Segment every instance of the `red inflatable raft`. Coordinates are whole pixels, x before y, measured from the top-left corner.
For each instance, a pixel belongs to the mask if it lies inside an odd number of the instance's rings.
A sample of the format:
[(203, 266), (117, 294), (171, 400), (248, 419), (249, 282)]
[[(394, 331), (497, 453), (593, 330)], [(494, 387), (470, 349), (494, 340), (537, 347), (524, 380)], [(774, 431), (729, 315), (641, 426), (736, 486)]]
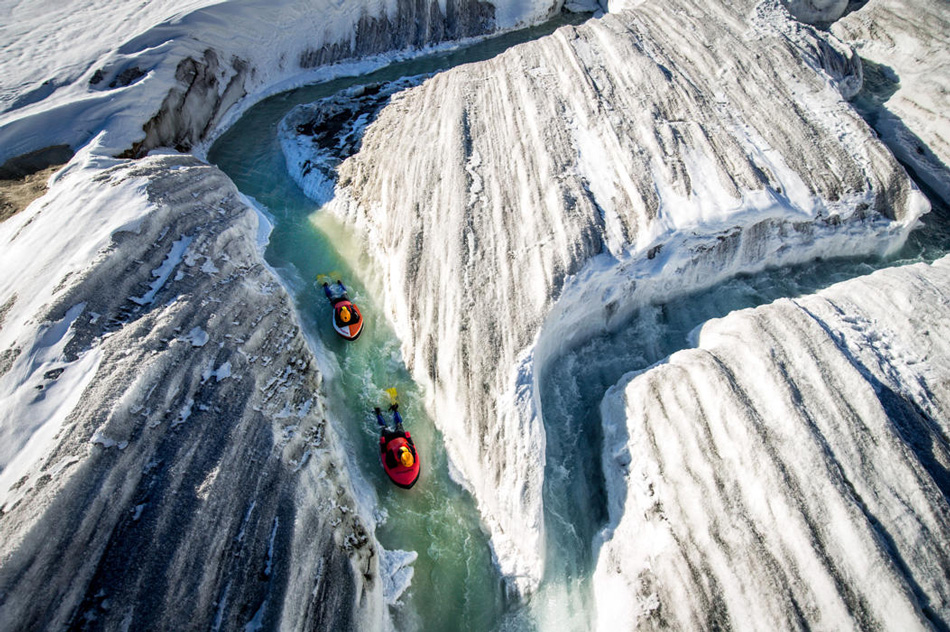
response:
[[(362, 331), (364, 320), (357, 306), (350, 301), (348, 295), (346, 287), (338, 277), (331, 285), (331, 276), (322, 274), (317, 276), (317, 283), (322, 285), (323, 290), (333, 309), (332, 317), (332, 323), (335, 331), (343, 338), (350, 341), (356, 340)], [(337, 273), (331, 273), (334, 277)]]
[(411, 489), (418, 479), (420, 472), (420, 464), (418, 455), (409, 432), (391, 431), (386, 429), (380, 438), (380, 456), (384, 470), (393, 483), (402, 488)]
[(336, 332), (345, 339), (352, 341), (357, 339), (362, 331), (363, 323), (363, 318), (357, 306), (348, 300), (344, 299), (336, 302), (333, 306), (333, 325)]

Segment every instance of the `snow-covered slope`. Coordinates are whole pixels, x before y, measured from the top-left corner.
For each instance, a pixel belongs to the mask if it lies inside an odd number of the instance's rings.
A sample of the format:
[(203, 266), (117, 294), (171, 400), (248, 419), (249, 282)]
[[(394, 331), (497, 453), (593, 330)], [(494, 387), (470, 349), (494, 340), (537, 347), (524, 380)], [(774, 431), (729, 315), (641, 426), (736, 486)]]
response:
[(876, 109), (874, 127), (903, 163), (911, 165), (918, 176), (950, 204), (950, 7), (942, 0), (906, 2), (899, 0), (871, 0), (862, 8), (834, 25), (833, 32), (852, 45), (865, 61), (869, 81), (875, 82), (870, 99)]
[(599, 629), (754, 629), (767, 620), (770, 629), (943, 629), (950, 618), (950, 332), (950, 258), (933, 264), (891, 269), (831, 287), (817, 295), (735, 313), (701, 327), (697, 348), (677, 353), (664, 362), (618, 384), (604, 400), (604, 470), (608, 485), (611, 521), (599, 559), (595, 579)]
[(0, 298), (0, 629), (57, 629), (94, 624), (103, 629), (238, 629), (247, 624), (293, 628), (378, 629), (386, 618), (379, 552), (366, 508), (359, 505), (326, 412), (317, 364), (295, 321), (291, 301), (263, 263), (260, 250), (269, 228), (221, 172), (189, 156), (154, 156), (135, 162), (99, 158), (83, 152), (58, 176), (46, 196), (0, 226)]
[[(408, 51), (542, 20), (559, 10), (564, 0), (516, 0), (491, 2), (482, 0), (323, 0), (315, 3), (298, 0), (253, 0), (128, 3), (74, 0), (51, 7), (39, 2), (0, 1), (0, 134), (0, 162), (50, 145), (69, 144), (76, 150), (105, 127), (110, 131), (102, 141), (104, 152), (142, 154), (153, 147), (170, 146), (186, 150), (207, 138), (225, 118), (233, 120), (235, 104), (248, 94), (253, 97), (327, 74), (320, 66), (348, 60), (356, 63), (370, 56)], [(334, 72), (356, 72), (358, 64)]]
[(385, 275), (389, 309), (414, 374), (431, 388), (433, 416), (444, 431), (451, 456), (475, 492), (503, 570), (522, 593), (536, 586), (543, 570), (541, 486), (546, 448), (537, 388), (550, 358), (567, 345), (615, 325), (643, 304), (711, 284), (735, 273), (822, 256), (883, 252), (898, 245), (928, 205), (889, 152), (843, 98), (860, 87), (859, 65), (840, 41), (792, 21), (778, 2), (672, 2), (636, 2), (629, 9), (512, 49), (490, 61), (454, 68), (396, 95), (367, 128), (358, 153), (341, 165), (333, 209), (364, 234)]

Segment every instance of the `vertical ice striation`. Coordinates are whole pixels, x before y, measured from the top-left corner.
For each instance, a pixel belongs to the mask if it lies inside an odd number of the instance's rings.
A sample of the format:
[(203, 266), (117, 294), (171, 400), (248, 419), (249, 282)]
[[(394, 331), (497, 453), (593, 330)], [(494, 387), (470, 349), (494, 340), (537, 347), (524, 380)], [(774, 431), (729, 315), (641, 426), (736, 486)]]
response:
[(734, 273), (824, 256), (883, 252), (900, 243), (928, 205), (898, 164), (836, 89), (856, 66), (848, 50), (827, 35), (793, 21), (777, 2), (632, 2), (627, 9), (509, 50), (490, 61), (455, 68), (394, 96), (367, 129), (359, 153), (342, 164), (333, 209), (363, 232), (385, 275), (388, 307), (413, 373), (431, 389), (433, 416), (444, 432), (451, 457), (476, 494), (502, 569), (522, 595), (536, 588), (543, 569), (542, 481), (546, 446), (537, 389), (549, 358), (567, 345), (619, 323), (641, 304), (709, 285)]
[(819, 294), (734, 313), (702, 326), (697, 348), (679, 352), (640, 374), (629, 376), (608, 392), (601, 409), (605, 425), (604, 473), (608, 484), (610, 520), (595, 575), (599, 629), (753, 629), (768, 621), (769, 629), (944, 629), (950, 617), (950, 381), (950, 329), (945, 307), (950, 301), (950, 258), (934, 263), (891, 269), (831, 287)]
[(387, 615), (373, 521), (352, 484), (347, 463), (327, 417), (321, 371), (296, 322), (291, 301), (263, 261), (257, 237), (260, 217), (221, 172), (190, 156), (164, 155), (133, 162), (106, 159), (85, 154), (74, 159), (44, 197), (0, 227), (2, 269), (18, 271), (0, 280), (0, 438), (0, 629), (11, 630), (80, 628), (237, 630), (252, 623), (269, 629), (382, 629)]

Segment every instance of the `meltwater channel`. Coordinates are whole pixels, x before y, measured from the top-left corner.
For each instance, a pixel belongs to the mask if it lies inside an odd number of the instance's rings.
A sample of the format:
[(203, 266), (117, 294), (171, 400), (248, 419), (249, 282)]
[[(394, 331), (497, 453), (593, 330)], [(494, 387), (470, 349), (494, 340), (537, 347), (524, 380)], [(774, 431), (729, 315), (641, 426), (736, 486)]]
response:
[[(441, 71), (457, 65), (488, 59), (517, 44), (549, 34), (562, 24), (582, 22), (588, 16), (565, 14), (545, 24), (487, 39), (463, 48), (447, 50), (396, 63), (364, 75), (339, 78), (278, 94), (254, 105), (210, 148), (208, 159), (228, 175), (240, 190), (264, 207), (275, 224), (264, 256), (293, 296), (303, 331), (330, 352), (337, 370), (325, 380), (332, 416), (339, 424), (345, 448), (357, 459), (360, 473), (378, 494), (380, 524), (376, 535), (385, 549), (417, 552), (412, 582), (394, 611), (397, 630), (470, 631), (535, 628), (529, 621), (524, 626), (505, 596), (504, 582), (493, 562), (488, 541), (471, 495), (451, 479), (441, 436), (422, 406), (422, 395), (412, 381), (401, 358), (399, 342), (385, 321), (379, 297), (381, 276), (374, 271), (369, 256), (347, 231), (304, 195), (288, 173), (277, 135), (278, 122), (293, 106), (318, 100), (358, 85), (384, 82)], [(378, 463), (378, 431), (371, 411), (374, 406), (387, 407), (384, 389), (395, 386), (400, 394), (400, 411), (419, 448), (424, 472), (413, 490), (401, 490), (390, 484)], [(317, 273), (338, 272), (366, 317), (363, 333), (355, 343), (342, 342), (329, 326), (331, 311), (321, 289), (314, 284)]]
[[(824, 261), (737, 278), (710, 289), (641, 310), (614, 334), (591, 340), (577, 348), (565, 350), (541, 381), (541, 401), (547, 440), (544, 492), (547, 564), (540, 590), (524, 608), (509, 603), (471, 496), (451, 479), (440, 434), (421, 406), (421, 395), (402, 362), (399, 342), (385, 321), (379, 297), (381, 278), (361, 245), (340, 225), (307, 198), (289, 176), (277, 136), (277, 123), (293, 106), (318, 100), (355, 86), (438, 72), (460, 64), (485, 60), (516, 44), (549, 34), (558, 26), (585, 18), (571, 15), (534, 28), (511, 33), (469, 46), (400, 62), (362, 76), (340, 78), (276, 95), (253, 106), (212, 146), (208, 159), (229, 175), (241, 191), (265, 207), (275, 224), (265, 256), (294, 297), (303, 330), (329, 351), (337, 370), (326, 380), (332, 415), (339, 423), (345, 446), (358, 462), (359, 471), (378, 496), (381, 524), (376, 534), (385, 549), (417, 552), (412, 583), (394, 612), (398, 630), (590, 630), (595, 626), (590, 581), (596, 563), (594, 543), (607, 517), (600, 461), (602, 436), (599, 406), (605, 392), (628, 372), (642, 369), (687, 346), (689, 332), (707, 320), (783, 298), (799, 296), (889, 265), (935, 260), (950, 249), (950, 215), (937, 199), (923, 229), (913, 232), (904, 250), (891, 260), (848, 259)], [(401, 410), (422, 452), (424, 472), (417, 487), (407, 492), (390, 485), (378, 464), (376, 428), (370, 410), (385, 403), (383, 389), (394, 386), (401, 392)], [(317, 273), (338, 271), (368, 318), (362, 336), (355, 344), (340, 341), (328, 326), (330, 309), (314, 280)]]

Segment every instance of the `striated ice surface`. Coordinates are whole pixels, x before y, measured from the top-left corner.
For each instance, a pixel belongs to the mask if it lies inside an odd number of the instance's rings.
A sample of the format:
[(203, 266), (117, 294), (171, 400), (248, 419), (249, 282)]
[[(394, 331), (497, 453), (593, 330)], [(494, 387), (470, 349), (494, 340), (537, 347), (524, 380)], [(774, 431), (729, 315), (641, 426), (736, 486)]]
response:
[(946, 201), (950, 202), (950, 12), (946, 3), (939, 0), (928, 0), (910, 3), (899, 0), (871, 0), (861, 8), (833, 25), (832, 32), (853, 46), (864, 61), (868, 84), (868, 94), (863, 107), (868, 108), (874, 127), (900, 160), (911, 167), (919, 178)]
[[(929, 205), (893, 157), (846, 100), (861, 87), (860, 61), (835, 37), (794, 21), (779, 2), (670, 2), (609, 3), (610, 14), (507, 51), (492, 60), (448, 70), (393, 96), (365, 128), (357, 154), (340, 164), (332, 209), (361, 232), (383, 271), (388, 309), (415, 377), (430, 388), (432, 415), (444, 432), (450, 456), (477, 498), (501, 567), (516, 592), (526, 594), (536, 587), (544, 569), (542, 496), (545, 442), (538, 392), (549, 357), (586, 337), (619, 326), (637, 307), (711, 284), (737, 273), (827, 256), (883, 253), (898, 247)], [(288, 165), (305, 163), (299, 144)]]
[(886, 271), (833, 286), (815, 295), (733, 313), (701, 327), (696, 348), (680, 352), (640, 374), (630, 375), (608, 392), (601, 409), (605, 426), (603, 467), (608, 489), (610, 518), (594, 577), (599, 629), (716, 628), (756, 629), (766, 620), (771, 629), (944, 629), (950, 616), (950, 424), (950, 330), (945, 308), (950, 300), (950, 258)]
[(346, 458), (327, 418), (321, 371), (296, 322), (291, 301), (264, 263), (257, 238), (260, 217), (221, 172), (190, 156), (157, 155), (133, 163), (81, 153), (55, 179), (48, 194), (0, 226), (0, 267), (9, 272), (0, 281), (0, 596), (0, 629), (249, 629), (266, 628), (381, 629), (387, 620), (386, 600), (399, 593), (381, 573), (371, 514), (352, 485)]

